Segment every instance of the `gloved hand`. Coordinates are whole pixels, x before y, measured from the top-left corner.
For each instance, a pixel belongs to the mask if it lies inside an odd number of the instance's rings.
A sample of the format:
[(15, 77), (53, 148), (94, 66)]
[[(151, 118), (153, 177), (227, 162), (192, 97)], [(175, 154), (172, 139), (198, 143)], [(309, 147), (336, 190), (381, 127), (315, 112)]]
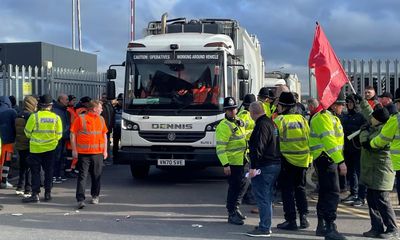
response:
[(354, 94), (354, 99), (359, 102), (361, 102), (363, 100), (362, 96), (358, 94)]
[(372, 148), (370, 144), (370, 141), (365, 141), (367, 142), (364, 142), (360, 145), (363, 145), (361, 146), (368, 150), (372, 150)]

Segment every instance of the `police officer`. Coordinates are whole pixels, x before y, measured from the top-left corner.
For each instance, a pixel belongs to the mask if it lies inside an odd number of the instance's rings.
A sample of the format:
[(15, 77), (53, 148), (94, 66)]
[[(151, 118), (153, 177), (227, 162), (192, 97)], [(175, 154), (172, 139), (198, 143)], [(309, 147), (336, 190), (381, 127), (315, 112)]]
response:
[[(339, 186), (338, 165), (341, 175), (345, 175), (347, 171), (346, 166), (344, 162), (343, 151), (344, 138), (343, 129), (339, 118), (332, 114), (330, 110), (324, 110), (317, 106), (312, 106), (320, 110), (312, 116), (310, 127), (310, 148), (316, 170), (318, 175), (319, 193), (317, 207), (318, 223), (316, 231), (316, 236), (325, 236), (325, 239), (347, 239), (337, 231), (335, 223), (337, 212), (337, 208), (339, 201)], [(329, 108), (337, 113), (341, 112), (344, 106), (345, 100), (344, 94), (341, 92), (335, 103)]]
[(297, 112), (296, 104), (296, 100), (294, 96), (291, 92), (282, 92), (279, 98), (278, 107), (277, 107), (279, 115), (274, 121), (278, 129), (280, 138), (280, 148), (282, 156), (282, 165), (280, 178), (281, 182), (282, 196), (285, 221), (276, 226), (281, 229), (292, 230), (297, 230), (298, 228), (296, 221), (296, 204), (298, 209), (300, 221), (300, 228), (308, 228), (310, 224), (307, 219), (308, 209), (308, 205), (306, 197), (306, 171), (311, 161), (311, 157), (309, 147), (309, 127), (306, 119), (301, 114)]
[[(251, 103), (256, 101), (256, 98), (254, 94), (249, 93), (244, 96), (243, 102), (242, 104), (243, 108), (239, 111), (238, 116), (238, 118), (242, 120), (244, 124), (246, 133), (246, 141), (248, 142), (250, 138), (252, 132), (254, 128), (255, 124), (254, 120), (251, 118), (250, 114), (249, 107)], [(249, 186), (243, 199), (243, 202), (247, 204), (254, 205), (256, 204), (253, 194), (252, 193), (251, 186), (249, 183)], [(255, 208), (250, 211), (253, 213), (258, 213), (258, 208)]]
[(245, 218), (238, 208), (238, 206), (248, 186), (248, 182), (244, 175), (245, 154), (247, 146), (246, 145), (246, 134), (243, 122), (236, 116), (237, 112), (237, 103), (233, 97), (226, 97), (223, 105), (225, 113), (225, 117), (218, 125), (216, 129), (216, 153), (224, 169), (224, 173), (228, 178), (228, 182), (229, 186), (228, 190), (226, 207), (228, 211), (228, 223), (239, 225), (243, 225)]
[(40, 184), (41, 179), (40, 172), (42, 167), (45, 175), (44, 188), (45, 186), (45, 201), (51, 200), (51, 194), (53, 171), (53, 166), (55, 159), (55, 149), (62, 136), (62, 123), (60, 117), (53, 112), (51, 112), (52, 106), (52, 96), (46, 94), (39, 97), (39, 111), (30, 116), (27, 122), (24, 130), (27, 137), (30, 138), (30, 153), (29, 164), (31, 169), (32, 179), (32, 196), (25, 198), (22, 201), (26, 203), (33, 202), (39, 202)]
[(267, 88), (268, 87), (262, 87), (259, 92), (258, 96), (258, 100), (262, 102), (263, 104), (264, 110), (267, 117), (271, 118), (274, 113), (276, 110), (276, 106), (273, 104), (275, 99), (275, 96), (272, 90)]

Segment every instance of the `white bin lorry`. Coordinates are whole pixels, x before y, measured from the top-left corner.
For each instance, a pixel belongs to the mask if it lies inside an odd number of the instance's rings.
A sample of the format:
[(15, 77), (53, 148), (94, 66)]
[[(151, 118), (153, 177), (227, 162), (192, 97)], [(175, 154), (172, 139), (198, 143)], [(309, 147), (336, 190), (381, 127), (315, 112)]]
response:
[[(184, 18), (167, 20), (164, 14), (162, 20), (149, 22), (145, 37), (129, 43), (125, 63), (126, 72), (124, 88), (124, 98), (120, 149), (113, 163), (130, 165), (133, 177), (142, 178), (147, 176), (151, 165), (159, 167), (204, 167), (220, 165), (215, 149), (215, 126), (224, 118), (223, 101), (225, 97), (230, 96), (240, 99), (249, 92), (256, 94), (262, 86), (264, 75), (264, 64), (258, 39), (254, 35), (250, 35), (233, 19), (204, 19), (188, 21)], [(109, 81), (108, 92), (114, 92), (115, 82)], [(115, 70), (111, 69), (108, 74), (110, 79), (116, 78)]]

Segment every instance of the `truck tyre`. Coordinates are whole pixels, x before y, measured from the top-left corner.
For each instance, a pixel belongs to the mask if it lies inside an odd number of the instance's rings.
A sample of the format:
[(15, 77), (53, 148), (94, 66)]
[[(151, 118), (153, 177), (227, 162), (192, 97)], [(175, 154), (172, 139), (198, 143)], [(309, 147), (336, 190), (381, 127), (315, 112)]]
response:
[(133, 178), (138, 179), (142, 179), (147, 177), (149, 173), (150, 166), (148, 165), (137, 165), (131, 164), (130, 167)]

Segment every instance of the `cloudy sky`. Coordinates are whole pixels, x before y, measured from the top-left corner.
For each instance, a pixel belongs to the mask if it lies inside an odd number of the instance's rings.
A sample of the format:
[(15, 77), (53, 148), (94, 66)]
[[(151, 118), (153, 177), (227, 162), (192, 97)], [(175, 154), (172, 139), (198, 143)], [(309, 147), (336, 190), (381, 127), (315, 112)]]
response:
[[(394, 59), (400, 57), (400, 0), (334, 0), (330, 1), (314, 0), (136, 0), (136, 38), (141, 38), (143, 30), (149, 21), (159, 19), (164, 12), (168, 12), (169, 18), (184, 17), (188, 19), (207, 18), (228, 18), (237, 19), (249, 32), (257, 35), (261, 43), (267, 71), (279, 70), (296, 73), (305, 84), (308, 80), (308, 72), (307, 63), (315, 28), (315, 21), (319, 21), (339, 58), (346, 59)], [(66, 47), (71, 47), (71, 0), (0, 0), (0, 42), (40, 41), (47, 42)], [(126, 46), (129, 40), (129, 34), (130, 0), (81, 0), (81, 6), (83, 41), (84, 51), (98, 54), (98, 71), (105, 71), (110, 64), (124, 61)]]

